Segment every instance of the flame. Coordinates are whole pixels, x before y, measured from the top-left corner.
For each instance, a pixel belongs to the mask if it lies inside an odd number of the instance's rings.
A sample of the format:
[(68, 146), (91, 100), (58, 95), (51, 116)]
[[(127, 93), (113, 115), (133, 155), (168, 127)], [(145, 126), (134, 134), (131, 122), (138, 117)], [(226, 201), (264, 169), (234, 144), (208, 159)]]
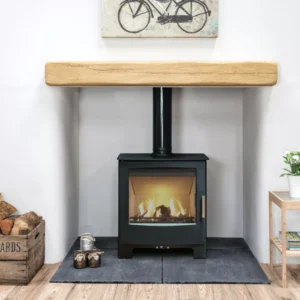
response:
[(156, 210), (155, 217), (160, 217), (161, 215), (161, 209), (157, 209), (159, 210)]
[(186, 210), (185, 209), (184, 210), (180, 201), (178, 201), (178, 204), (180, 212), (181, 215), (185, 215), (186, 214)]
[(177, 216), (176, 210), (175, 207), (174, 201), (172, 198), (169, 203), (169, 206), (171, 211), (171, 215), (173, 216)]
[[(186, 212), (185, 211), (182, 206), (181, 202), (177, 200), (176, 201), (175, 203), (174, 199), (171, 199), (169, 203), (170, 211), (171, 209), (171, 214), (172, 216), (176, 216), (185, 215)], [(175, 204), (176, 202), (176, 206)]]
[(152, 217), (155, 211), (155, 209), (154, 200), (150, 200), (148, 201), (147, 202), (147, 214), (146, 212), (145, 217)]
[(144, 205), (142, 201), (139, 205), (139, 209), (140, 215), (143, 215), (145, 212)]
[[(161, 205), (162, 201), (155, 201), (154, 199), (148, 200), (150, 199), (146, 200), (142, 200), (138, 206), (139, 212), (140, 215), (146, 217), (159, 217), (162, 215), (161, 210), (159, 207)], [(172, 198), (168, 201), (164, 201), (163, 205), (169, 208), (170, 210), (170, 215), (174, 217), (177, 217), (181, 215), (183, 216), (186, 215), (186, 211), (179, 200)]]

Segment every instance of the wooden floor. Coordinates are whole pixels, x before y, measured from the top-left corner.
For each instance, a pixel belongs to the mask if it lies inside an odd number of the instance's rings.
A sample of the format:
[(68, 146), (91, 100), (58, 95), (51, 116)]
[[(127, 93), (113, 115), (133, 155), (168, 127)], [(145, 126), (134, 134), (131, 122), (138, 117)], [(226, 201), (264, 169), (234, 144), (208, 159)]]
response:
[(48, 282), (57, 269), (58, 265), (45, 265), (29, 285), (20, 287), (14, 286), (0, 286), (0, 300), (5, 299), (17, 300), (22, 299), (57, 299), (62, 300), (66, 299), (75, 300), (79, 299), (128, 300), (198, 300), (203, 299), (207, 300), (214, 299), (227, 300), (225, 299), (233, 300), (252, 299), (256, 300), (279, 299), (283, 300), (296, 299), (300, 299), (300, 266), (289, 265), (287, 273), (288, 279), (288, 288), (282, 289), (280, 275), (281, 267), (276, 265), (272, 271), (266, 265), (262, 265), (262, 267), (272, 282), (272, 285), (242, 285), (216, 284), (212, 285), (208, 284), (186, 285), (138, 284), (53, 284)]

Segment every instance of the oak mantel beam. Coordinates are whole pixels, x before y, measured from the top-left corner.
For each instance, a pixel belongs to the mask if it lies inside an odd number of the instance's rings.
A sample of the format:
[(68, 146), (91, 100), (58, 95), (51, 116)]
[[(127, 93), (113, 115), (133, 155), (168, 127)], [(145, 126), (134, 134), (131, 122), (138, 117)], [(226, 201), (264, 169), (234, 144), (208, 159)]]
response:
[(48, 85), (53, 86), (167, 86), (171, 87), (182, 86), (271, 86), (277, 84), (278, 70), (277, 64), (272, 62), (47, 62), (45, 68), (45, 80)]

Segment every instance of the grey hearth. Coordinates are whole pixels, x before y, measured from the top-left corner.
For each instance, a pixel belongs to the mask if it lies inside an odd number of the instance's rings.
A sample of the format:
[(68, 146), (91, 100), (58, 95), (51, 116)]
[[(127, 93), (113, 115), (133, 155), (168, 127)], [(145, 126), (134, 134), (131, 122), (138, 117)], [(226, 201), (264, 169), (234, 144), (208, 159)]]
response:
[(175, 250), (151, 251), (144, 251), (142, 250), (135, 252), (132, 259), (119, 259), (117, 238), (97, 238), (96, 246), (105, 252), (102, 258), (102, 267), (95, 269), (88, 268), (79, 270), (73, 268), (73, 251), (79, 249), (79, 239), (77, 239), (56, 273), (52, 278), (50, 282), (63, 283), (148, 283), (156, 284), (180, 283), (184, 284), (199, 283), (215, 283), (268, 284), (269, 281), (255, 258), (243, 239), (229, 239), (207, 238), (207, 258), (194, 260), (192, 251)]

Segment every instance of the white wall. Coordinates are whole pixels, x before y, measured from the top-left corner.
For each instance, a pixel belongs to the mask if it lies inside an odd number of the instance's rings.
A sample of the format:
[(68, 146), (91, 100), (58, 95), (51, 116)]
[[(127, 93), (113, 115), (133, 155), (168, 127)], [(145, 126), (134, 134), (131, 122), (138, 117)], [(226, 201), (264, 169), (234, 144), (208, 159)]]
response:
[[(118, 220), (118, 186), (117, 157), (121, 152), (134, 153), (152, 153), (152, 88), (89, 88), (82, 89), (80, 105), (80, 217), (79, 228), (80, 232), (90, 231), (99, 236), (117, 236)], [(174, 89), (173, 110), (173, 152), (192, 153), (206, 153), (210, 158), (208, 165), (208, 235), (222, 237), (243, 237), (242, 194), (242, 89), (191, 89)]]
[[(244, 9), (248, 13), (243, 15), (245, 24), (251, 23), (245, 31), (246, 35), (241, 38), (242, 44), (251, 36), (251, 44), (248, 48), (247, 57), (251, 57), (250, 52), (257, 53), (256, 57), (263, 59), (272, 59), (279, 63), (279, 81), (277, 87), (264, 89), (260, 88), (245, 90), (244, 99), (244, 224), (244, 236), (257, 258), (263, 262), (267, 262), (269, 258), (268, 233), (268, 190), (288, 190), (287, 178), (280, 178), (281, 170), (284, 166), (281, 153), (287, 149), (300, 149), (299, 133), (300, 129), (299, 117), (300, 105), (300, 78), (299, 71), (300, 59), (299, 55), (300, 49), (300, 41), (299, 34), (300, 22), (298, 16), (300, 5), (299, 1), (293, 0), (289, 1), (287, 6), (277, 1), (267, 0), (263, 2), (256, 0), (245, 3)], [(288, 213), (287, 229), (300, 230), (299, 213)], [(279, 231), (279, 216), (278, 211), (275, 207), (275, 233)]]
[(4, 198), (18, 208), (21, 214), (33, 210), (46, 219), (46, 262), (56, 262), (62, 258), (78, 232), (78, 110), (79, 94), (78, 89), (52, 88), (48, 87), (44, 84), (44, 63), (48, 60), (72, 56), (72, 51), (79, 42), (74, 38), (68, 39), (68, 34), (72, 29), (76, 19), (76, 14), (69, 14), (69, 8), (73, 1), (64, 1), (70, 5), (62, 6), (60, 1), (0, 1), (0, 34), (1, 38), (0, 59), (0, 109), (1, 113), (0, 124), (0, 191), (4, 193)]

